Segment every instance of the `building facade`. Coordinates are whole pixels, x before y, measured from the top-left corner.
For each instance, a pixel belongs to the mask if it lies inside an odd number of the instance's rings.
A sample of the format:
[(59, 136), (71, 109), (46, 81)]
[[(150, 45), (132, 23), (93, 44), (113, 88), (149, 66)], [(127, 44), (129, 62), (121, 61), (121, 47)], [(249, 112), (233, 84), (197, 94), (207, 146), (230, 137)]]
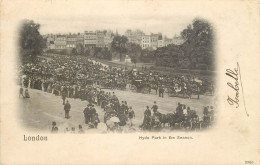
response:
[(158, 47), (159, 34), (154, 34), (152, 33), (150, 37), (151, 41), (151, 43), (150, 41), (152, 49), (157, 49)]
[(164, 40), (163, 39), (159, 39), (158, 42), (158, 48), (164, 47)]
[(66, 49), (66, 35), (57, 35), (54, 42), (55, 46), (55, 49)]
[(173, 39), (165, 37), (164, 40), (164, 46), (169, 46), (167, 45), (173, 44)]
[(173, 44), (178, 45), (180, 45), (184, 43), (184, 39), (181, 37), (174, 36), (173, 39)]
[(149, 35), (143, 35), (142, 37), (142, 41), (141, 48), (144, 49), (151, 47), (151, 36)]
[(77, 35), (75, 34), (71, 35), (67, 35), (66, 46), (68, 48), (76, 48), (77, 40)]
[(82, 33), (78, 33), (76, 43), (76, 45), (81, 44), (82, 44), (83, 47), (84, 45), (84, 34)]
[(96, 32), (90, 31), (85, 31), (84, 36), (84, 47), (91, 48), (92, 48), (96, 47), (97, 41), (97, 37)]
[(48, 37), (46, 38), (47, 40), (47, 44), (46, 42), (47, 48), (48, 49), (55, 49), (55, 42), (54, 44), (55, 39), (55, 35), (51, 34), (49, 34), (45, 37)]
[(105, 47), (105, 32), (103, 31), (96, 31), (96, 47), (102, 48)]
[(128, 30), (125, 32), (125, 36), (128, 38), (128, 42), (134, 43), (139, 45), (142, 46), (142, 36), (146, 35), (140, 30), (131, 31), (133, 30)]

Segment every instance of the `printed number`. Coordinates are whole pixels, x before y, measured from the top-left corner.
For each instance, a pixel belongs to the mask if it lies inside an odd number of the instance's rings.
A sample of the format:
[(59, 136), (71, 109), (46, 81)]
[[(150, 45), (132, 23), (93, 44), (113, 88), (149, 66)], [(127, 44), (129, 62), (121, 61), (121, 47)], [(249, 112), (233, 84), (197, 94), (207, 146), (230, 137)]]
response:
[(245, 161), (245, 164), (254, 164), (254, 162), (252, 161)]

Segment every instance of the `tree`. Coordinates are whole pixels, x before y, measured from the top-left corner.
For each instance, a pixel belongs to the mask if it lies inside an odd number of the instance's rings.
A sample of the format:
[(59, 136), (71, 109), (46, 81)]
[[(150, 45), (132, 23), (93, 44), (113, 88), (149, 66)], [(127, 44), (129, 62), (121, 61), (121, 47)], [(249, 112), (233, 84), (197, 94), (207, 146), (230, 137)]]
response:
[(141, 54), (142, 50), (141, 46), (135, 43), (130, 43), (132, 42), (128, 43), (127, 44), (126, 46), (127, 50), (127, 54), (131, 56), (136, 56), (138, 59)]
[(112, 44), (111, 42), (111, 46), (112, 50), (118, 53), (119, 53), (120, 57), (120, 61), (122, 61), (123, 60), (122, 55), (127, 52), (126, 43), (127, 45), (128, 39), (124, 36), (116, 35), (113, 39)]
[(76, 48), (73, 48), (71, 52), (71, 55), (77, 55), (77, 51)]
[(84, 47), (82, 43), (78, 43), (76, 46), (76, 51), (78, 55), (83, 55), (84, 53)]
[(25, 20), (22, 25), (19, 34), (19, 39), (20, 55), (21, 61), (24, 62), (28, 60), (34, 62), (37, 56), (42, 54), (43, 50), (46, 46), (46, 42), (43, 38), (39, 31), (40, 27), (40, 24), (36, 23), (35, 24), (33, 20)]
[[(195, 19), (192, 24), (193, 25), (190, 25), (185, 29), (181, 32), (181, 36), (186, 40), (182, 46), (182, 48), (184, 51), (185, 56), (189, 58), (192, 62), (192, 60), (203, 56), (205, 64), (209, 66), (209, 68), (214, 69), (213, 60), (214, 53), (213, 48), (213, 31), (212, 27), (207, 21), (200, 19)], [(196, 64), (192, 64), (193, 67)]]
[(136, 67), (137, 59), (137, 57), (135, 56), (130, 56), (131, 60), (131, 62), (135, 64), (135, 68)]

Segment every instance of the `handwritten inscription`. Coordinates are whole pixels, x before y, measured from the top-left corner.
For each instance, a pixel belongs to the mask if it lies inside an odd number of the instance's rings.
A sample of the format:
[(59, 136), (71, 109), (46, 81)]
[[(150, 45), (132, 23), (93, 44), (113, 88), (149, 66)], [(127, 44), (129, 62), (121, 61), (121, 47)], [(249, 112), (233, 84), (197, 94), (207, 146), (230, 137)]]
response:
[(238, 65), (237, 68), (232, 69), (234, 70), (228, 69), (226, 69), (226, 75), (233, 79), (233, 81), (231, 82), (227, 82), (227, 84), (234, 92), (234, 94), (230, 96), (230, 95), (228, 96), (227, 101), (230, 105), (234, 105), (237, 109), (239, 106), (239, 77), (237, 76), (240, 76), (238, 71), (239, 67)]
[(241, 87), (243, 99), (244, 104), (244, 108), (247, 116), (249, 117), (249, 115), (246, 109), (246, 105), (245, 102), (243, 86), (242, 81), (240, 69), (239, 63), (237, 61), (237, 67), (232, 70), (233, 69), (226, 69), (226, 73), (225, 73), (232, 81), (226, 83), (232, 89), (233, 93), (229, 95), (228, 94), (227, 101), (228, 103), (236, 108), (238, 108), (240, 105), (240, 87)]

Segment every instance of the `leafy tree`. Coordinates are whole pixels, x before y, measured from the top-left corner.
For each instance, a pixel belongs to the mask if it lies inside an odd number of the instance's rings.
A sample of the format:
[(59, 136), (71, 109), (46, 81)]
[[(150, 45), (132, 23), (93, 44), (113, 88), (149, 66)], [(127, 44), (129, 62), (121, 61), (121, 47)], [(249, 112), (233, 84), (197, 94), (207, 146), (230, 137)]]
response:
[(40, 27), (40, 24), (36, 23), (35, 24), (33, 20), (24, 20), (24, 22), (23, 22), (19, 32), (19, 39), (20, 57), (23, 62), (29, 60), (33, 62), (34, 62), (37, 56), (42, 54), (44, 48), (46, 48), (46, 42), (43, 38), (39, 31)]
[(76, 48), (73, 48), (71, 52), (71, 55), (77, 55), (77, 51)]
[(111, 46), (112, 50), (118, 53), (119, 53), (120, 57), (120, 61), (124, 60), (123, 59), (122, 57), (123, 55), (123, 54), (127, 52), (126, 43), (127, 45), (128, 39), (124, 36), (116, 35), (113, 39), (112, 44), (111, 42)]
[(141, 54), (142, 50), (141, 46), (135, 43), (127, 43), (126, 47), (127, 49), (127, 54), (131, 56), (134, 56), (139, 57)]
[(112, 60), (112, 55), (110, 51), (109, 52), (108, 48), (104, 47), (106, 48), (102, 48), (101, 52), (102, 54), (102, 58), (106, 60)]
[(82, 55), (84, 54), (84, 47), (82, 43), (78, 43), (76, 46), (76, 50), (77, 54)]
[(130, 56), (131, 60), (131, 62), (135, 64), (135, 68), (136, 67), (137, 59), (137, 57), (135, 56)]
[[(190, 25), (185, 29), (181, 32), (181, 36), (186, 40), (182, 46), (182, 48), (184, 51), (185, 56), (189, 58), (192, 61), (197, 61), (194, 59), (199, 58), (204, 58), (202, 61), (212, 69), (214, 69), (213, 60), (214, 53), (213, 48), (213, 31), (212, 27), (207, 21), (200, 19), (195, 19), (192, 24), (193, 25)], [(195, 65), (193, 62), (192, 66), (195, 67)]]

